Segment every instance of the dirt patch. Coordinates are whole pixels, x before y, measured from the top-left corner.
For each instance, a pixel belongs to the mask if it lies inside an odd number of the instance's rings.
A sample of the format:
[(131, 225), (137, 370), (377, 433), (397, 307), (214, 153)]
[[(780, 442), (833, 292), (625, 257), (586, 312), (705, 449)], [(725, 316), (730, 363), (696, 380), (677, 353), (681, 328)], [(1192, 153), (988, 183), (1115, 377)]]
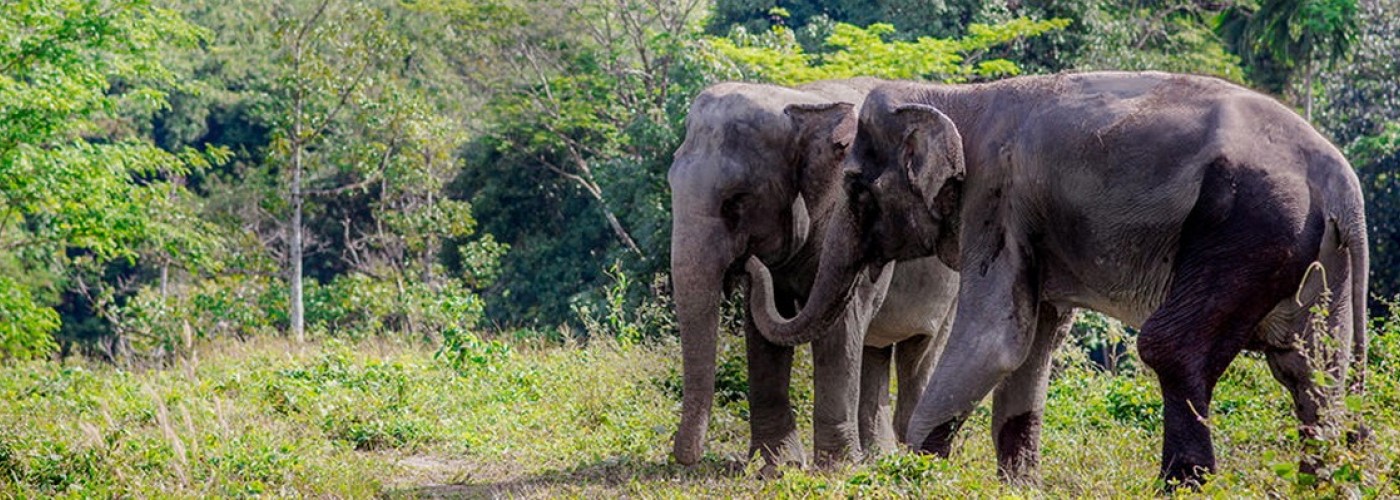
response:
[(625, 495), (625, 491), (641, 482), (677, 483), (700, 487), (725, 481), (744, 474), (741, 465), (728, 461), (718, 461), (691, 468), (665, 462), (657, 463), (633, 460), (627, 457), (615, 457), (580, 466), (557, 470), (534, 470), (509, 461), (485, 462), (428, 455), (414, 455), (395, 459), (396, 473), (385, 485), (384, 496), (392, 498), (506, 498), (552, 496), (560, 494), (591, 496), (597, 494), (608, 496)]

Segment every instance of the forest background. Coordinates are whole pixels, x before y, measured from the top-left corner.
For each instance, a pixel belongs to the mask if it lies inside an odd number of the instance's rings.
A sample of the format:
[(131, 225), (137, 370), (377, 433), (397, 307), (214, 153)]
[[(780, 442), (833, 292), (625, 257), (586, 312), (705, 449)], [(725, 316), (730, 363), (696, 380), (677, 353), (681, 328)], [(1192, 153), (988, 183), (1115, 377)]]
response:
[(1195, 1), (1023, 1), (927, 0), (758, 2), (750, 0), (537, 0), (369, 2), (156, 2), (123, 0), (7, 2), (0, 46), (0, 268), (0, 351), (22, 357), (83, 348), (113, 360), (126, 354), (169, 355), (195, 339), (263, 335), (363, 336), (390, 333), (434, 338), (483, 331), (585, 337), (589, 323), (628, 323), (637, 338), (673, 335), (668, 307), (669, 197), (665, 174), (682, 133), (688, 102), (705, 86), (725, 79), (786, 83), (860, 75), (971, 83), (1020, 74), (1106, 69), (1179, 71), (1219, 76), (1269, 93), (1298, 108), (1347, 153), (1366, 185), (1373, 258), (1373, 305), (1400, 292), (1400, 234), (1395, 175), (1400, 166), (1400, 25), (1393, 0)]
[[(701, 88), (726, 79), (791, 84), (859, 75), (958, 83), (986, 81), (1015, 75), (1109, 69), (1170, 71), (1213, 75), (1271, 94), (1303, 114), (1344, 151), (1363, 181), (1372, 240), (1372, 316), (1385, 317), (1400, 285), (1400, 0), (878, 0), (535, 0), (271, 1), (41, 0), (0, 4), (0, 357), (55, 367), (76, 358), (128, 369), (173, 368), (207, 345), (272, 338), (296, 343), (380, 339), (419, 343), (456, 369), (502, 362), (515, 344), (569, 344), (603, 338), (625, 345), (675, 342), (668, 273), (670, 213), (666, 171), (683, 136), (686, 108)], [(1084, 313), (1077, 324), (1079, 346), (1116, 353), (1131, 334), (1109, 318)]]

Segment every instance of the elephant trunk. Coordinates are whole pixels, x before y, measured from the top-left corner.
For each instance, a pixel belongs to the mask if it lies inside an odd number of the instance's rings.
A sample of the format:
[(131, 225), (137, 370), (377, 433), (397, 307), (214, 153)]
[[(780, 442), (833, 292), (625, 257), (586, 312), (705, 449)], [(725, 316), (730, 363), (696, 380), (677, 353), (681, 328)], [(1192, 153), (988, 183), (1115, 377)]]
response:
[(702, 455), (713, 398), (716, 373), (716, 346), (725, 271), (734, 258), (728, 249), (716, 249), (716, 242), (724, 239), (712, 237), (723, 233), (703, 230), (704, 225), (683, 224), (678, 220), (673, 231), (672, 256), (672, 271), (683, 358), (683, 399), (681, 421), (675, 438), (673, 454), (679, 463), (690, 466), (698, 461)]
[[(776, 307), (771, 275), (766, 266), (754, 256), (749, 259), (746, 266), (751, 278), (750, 311), (756, 327), (768, 341), (778, 345), (791, 346), (813, 341), (832, 328), (835, 323), (842, 320), (855, 291), (858, 276), (862, 265), (854, 215), (848, 209), (836, 210), (825, 234), (818, 273), (805, 304), (797, 316), (791, 319), (783, 318)], [(877, 289), (884, 290), (880, 285), (888, 284), (890, 265), (881, 274)]]

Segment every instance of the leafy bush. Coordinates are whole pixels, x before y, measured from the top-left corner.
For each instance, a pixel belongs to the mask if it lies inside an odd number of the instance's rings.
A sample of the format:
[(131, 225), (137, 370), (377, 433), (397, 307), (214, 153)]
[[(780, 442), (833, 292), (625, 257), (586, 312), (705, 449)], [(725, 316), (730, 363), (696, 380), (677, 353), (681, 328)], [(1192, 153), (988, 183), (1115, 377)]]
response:
[(430, 338), (449, 328), (472, 328), (482, 315), (482, 304), (479, 298), (456, 280), (442, 280), (432, 283), (401, 276), (386, 279), (357, 274), (349, 274), (337, 278), (329, 284), (311, 287), (307, 291), (307, 323), (312, 331), (321, 331), (328, 335), (358, 338), (374, 335), (397, 334), (415, 334)]
[(157, 355), (188, 352), (195, 340), (222, 338), (245, 339), (260, 335), (271, 335), (286, 326), (286, 287), (281, 281), (259, 276), (228, 275), (210, 277), (163, 293), (156, 287), (144, 287), (120, 309), (119, 333), (130, 339), (138, 352), (149, 352)]
[(469, 330), (454, 326), (442, 330), (443, 344), (435, 354), (435, 358), (443, 361), (459, 373), (465, 375), (474, 369), (483, 368), (493, 371), (504, 360), (510, 356), (511, 352), (509, 345), (495, 340), (484, 340)]
[[(615, 339), (619, 344), (627, 346), (674, 337), (678, 330), (670, 297), (663, 291), (669, 279), (665, 274), (657, 274), (649, 288), (640, 291), (627, 272), (623, 270), (620, 263), (614, 263), (607, 273), (612, 283), (604, 287), (602, 300), (595, 306), (583, 300), (571, 306), (590, 337), (603, 337)], [(594, 307), (602, 307), (596, 312)]]
[[(277, 334), (287, 327), (287, 290), (284, 281), (255, 276), (227, 275), (210, 277), (168, 292), (163, 296), (155, 287), (144, 287), (120, 310), (119, 333), (131, 339), (137, 351), (159, 356), (188, 352), (196, 340), (230, 337), (240, 339)], [(433, 341), (450, 335), (455, 337), (475, 326), (481, 317), (483, 305), (478, 296), (456, 279), (443, 279), (431, 284), (412, 279), (382, 279), (360, 274), (346, 274), (323, 286), (310, 281), (306, 291), (307, 303), (306, 319), (310, 330), (326, 336), (359, 339), (378, 336), (416, 336)]]
[(1099, 367), (1115, 374), (1134, 373), (1138, 367), (1134, 353), (1136, 342), (1136, 331), (1123, 325), (1120, 321), (1099, 313), (1085, 309), (1075, 311), (1074, 322), (1070, 335), (1073, 343), (1085, 351), (1089, 360)]
[(59, 318), (56, 310), (39, 305), (25, 287), (20, 286), (7, 276), (0, 276), (0, 356), (24, 359), (40, 357), (52, 351), (56, 346), (52, 336), (59, 328)]
[(419, 445), (440, 438), (435, 427), (416, 411), (409, 393), (413, 389), (414, 377), (409, 376), (403, 364), (372, 361), (366, 362), (352, 358), (346, 346), (333, 341), (328, 343), (326, 351), (309, 367), (278, 370), (264, 384), (265, 399), (280, 413), (302, 419), (312, 419), (328, 437), (348, 443), (356, 450), (371, 450)]

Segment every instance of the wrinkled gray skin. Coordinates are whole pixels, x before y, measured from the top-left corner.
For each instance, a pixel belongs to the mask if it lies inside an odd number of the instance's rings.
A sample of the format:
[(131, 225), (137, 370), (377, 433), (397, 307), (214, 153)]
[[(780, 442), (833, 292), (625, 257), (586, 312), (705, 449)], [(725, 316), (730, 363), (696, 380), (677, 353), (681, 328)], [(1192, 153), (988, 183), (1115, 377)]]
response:
[[(815, 371), (814, 442), (818, 464), (857, 457), (865, 450), (888, 449), (905, 428), (951, 321), (947, 319), (956, 296), (957, 274), (935, 259), (914, 260), (861, 273), (860, 282), (823, 298), (808, 297), (828, 232), (839, 226), (829, 217), (844, 203), (839, 163), (854, 135), (856, 115), (849, 103), (859, 103), (877, 80), (864, 79), (816, 83), (797, 89), (738, 83), (715, 84), (696, 98), (688, 116), (687, 134), (668, 174), (673, 206), (672, 269), (684, 360), (683, 411), (673, 453), (681, 464), (694, 464), (701, 456), (714, 392), (716, 344), (722, 297), (734, 283), (742, 283), (744, 262), (751, 257), (773, 267), (771, 286), (790, 315), (799, 303), (815, 298), (841, 316), (829, 323), (813, 346)], [(777, 346), (760, 336), (746, 317), (752, 449), (766, 457), (769, 473), (780, 462), (805, 462), (788, 395), (794, 341)], [(893, 431), (887, 403), (891, 358), (895, 357), (900, 388)]]
[[(921, 451), (946, 455), (957, 427), (993, 388), (993, 431), (1001, 474), (1012, 480), (1033, 479), (1051, 352), (1064, 336), (1072, 307), (1084, 307), (1110, 314), (1140, 329), (1139, 354), (1158, 376), (1165, 405), (1161, 476), (1171, 484), (1196, 484), (1216, 467), (1207, 418), (1213, 387), (1242, 349), (1262, 350), (1275, 377), (1290, 390), (1305, 439), (1329, 426), (1318, 415), (1346, 389), (1359, 393), (1366, 346), (1364, 306), (1368, 265), (1364, 213), (1358, 180), (1341, 154), (1305, 121), (1273, 99), (1217, 79), (1157, 73), (1091, 73), (1010, 79), (982, 85), (950, 86), (894, 84), (873, 90), (863, 105), (856, 139), (845, 164), (855, 238), (826, 246), (859, 248), (852, 262), (823, 261), (813, 295), (850, 286), (853, 268), (937, 254), (961, 270), (961, 294), (952, 331), (907, 434)], [(1336, 332), (1333, 352), (1316, 362), (1340, 383), (1319, 387), (1301, 347), (1320, 344), (1308, 328), (1308, 308), (1318, 302), (1325, 280), (1332, 294), (1327, 327)], [(755, 318), (758, 327), (777, 339), (820, 327), (828, 312), (807, 308), (791, 321), (767, 313)], [(1317, 456), (1306, 449), (1301, 470), (1315, 470)], [(756, 306), (763, 312), (771, 302), (760, 296)]]

